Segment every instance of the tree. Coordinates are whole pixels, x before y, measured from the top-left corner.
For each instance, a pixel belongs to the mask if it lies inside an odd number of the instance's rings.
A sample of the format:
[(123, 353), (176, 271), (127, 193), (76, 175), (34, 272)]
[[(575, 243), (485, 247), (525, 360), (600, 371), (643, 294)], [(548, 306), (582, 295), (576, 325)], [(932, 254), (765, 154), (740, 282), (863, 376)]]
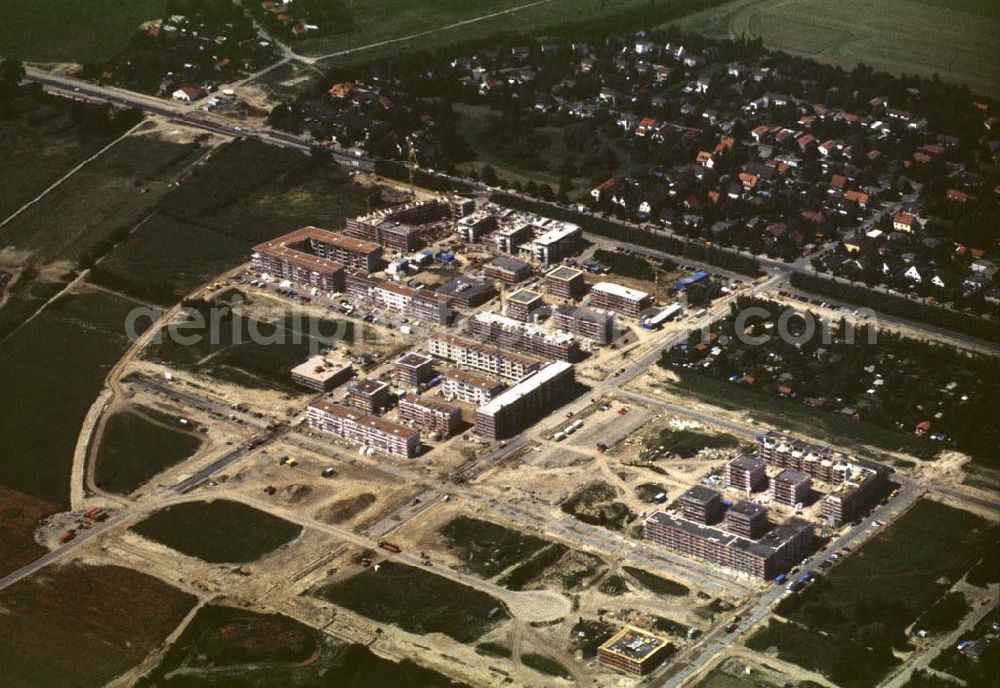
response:
[(25, 68), (19, 59), (5, 58), (0, 63), (0, 98), (6, 100), (14, 96), (26, 74)]
[(498, 177), (494, 167), (487, 165), (482, 168), (481, 174), (481, 178), (484, 183), (489, 186), (497, 186), (498, 182)]

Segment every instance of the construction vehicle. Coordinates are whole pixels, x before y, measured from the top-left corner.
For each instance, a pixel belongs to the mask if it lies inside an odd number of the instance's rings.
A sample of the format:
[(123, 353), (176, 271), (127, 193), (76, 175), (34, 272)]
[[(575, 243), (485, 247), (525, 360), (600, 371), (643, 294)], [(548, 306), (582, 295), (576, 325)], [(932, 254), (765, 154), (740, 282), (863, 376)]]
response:
[(378, 547), (384, 550), (394, 553), (401, 553), (401, 548), (397, 545), (385, 540), (378, 540)]

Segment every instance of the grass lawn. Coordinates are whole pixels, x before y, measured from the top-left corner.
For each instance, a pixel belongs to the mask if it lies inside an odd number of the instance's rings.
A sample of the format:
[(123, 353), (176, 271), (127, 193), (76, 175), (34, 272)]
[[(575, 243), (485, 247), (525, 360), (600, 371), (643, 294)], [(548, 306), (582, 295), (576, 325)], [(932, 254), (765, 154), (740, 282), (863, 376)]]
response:
[(190, 502), (167, 507), (147, 518), (131, 528), (138, 534), (185, 554), (212, 563), (243, 563), (252, 562), (296, 538), (302, 527), (240, 503), (226, 500), (216, 500), (209, 502)]
[(762, 38), (765, 46), (851, 69), (860, 62), (890, 73), (917, 73), (928, 77), (937, 72), (943, 79), (966, 83), (974, 90), (989, 94), (1000, 88), (1000, 45), (995, 38), (1000, 32), (1000, 16), (991, 0), (880, 0), (876, 12), (870, 3), (858, 0), (830, 3), (823, 0), (737, 0), (687, 16), (676, 23), (683, 29), (700, 32), (715, 38), (746, 36)]
[(68, 505), (70, 472), (73, 453), (82, 421), (100, 389), (107, 372), (127, 348), (124, 323), (129, 310), (139, 305), (135, 302), (102, 292), (87, 291), (62, 296), (0, 346), (0, 417), (0, 484), (62, 506)]
[(73, 563), (44, 569), (0, 592), (0, 606), (4, 609), (3, 624), (9, 630), (0, 646), (1, 683), (6, 686), (90, 686), (103, 685), (144, 659), (178, 624), (195, 603), (195, 598), (154, 578), (130, 569), (113, 566), (89, 566)]
[(509, 617), (499, 601), (487, 594), (426, 571), (390, 561), (383, 561), (377, 572), (370, 568), (343, 580), (324, 585), (315, 594), (319, 597), (381, 623), (393, 624), (410, 633), (423, 634), (440, 632), (461, 642), (472, 642)]
[(177, 428), (167, 427), (138, 412), (126, 411), (116, 413), (109, 418), (98, 449), (95, 466), (95, 483), (103, 489), (118, 494), (127, 494), (137, 489), (159, 473), (191, 456), (200, 448), (202, 441), (196, 434)]
[(41, 2), (8, 3), (4, 8), (3, 20), (0, 24), (0, 54), (12, 56), (25, 61), (90, 63), (108, 59), (124, 47), (140, 23), (161, 16), (166, 4), (166, 0), (85, 0), (45, 0)]

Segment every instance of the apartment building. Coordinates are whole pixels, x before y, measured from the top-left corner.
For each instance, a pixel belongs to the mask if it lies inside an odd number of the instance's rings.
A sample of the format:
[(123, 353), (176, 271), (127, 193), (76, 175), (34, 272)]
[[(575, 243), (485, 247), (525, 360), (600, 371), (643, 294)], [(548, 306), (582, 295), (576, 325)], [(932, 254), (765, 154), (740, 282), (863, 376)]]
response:
[(803, 472), (788, 468), (781, 470), (770, 482), (770, 496), (773, 501), (790, 506), (804, 503), (808, 498), (811, 492), (811, 478)]
[(479, 210), (459, 219), (456, 226), (456, 231), (461, 238), (467, 242), (472, 243), (478, 242), (482, 237), (496, 230), (498, 226), (497, 219), (493, 214), (486, 210)]
[(767, 478), (764, 463), (746, 454), (740, 454), (726, 465), (724, 477), (726, 486), (748, 493), (756, 490), (764, 484)]
[(559, 266), (548, 272), (544, 278), (544, 283), (550, 295), (562, 298), (575, 300), (583, 296), (587, 290), (582, 271), (565, 266)]
[(452, 217), (453, 208), (447, 199), (432, 199), (432, 200), (410, 203), (376, 211), (367, 215), (348, 219), (346, 223), (345, 232), (350, 237), (373, 242), (394, 251), (407, 252), (420, 248), (423, 244), (422, 234), (425, 229), (423, 225)]
[(613, 311), (619, 315), (632, 318), (638, 318), (640, 313), (653, 305), (653, 299), (648, 293), (626, 287), (615, 283), (605, 282), (599, 282), (592, 287), (590, 293), (590, 304), (595, 307)]
[(562, 361), (556, 361), (547, 365), (504, 392), (486, 404), (477, 409), (475, 417), (475, 432), (481, 437), (491, 440), (504, 439), (520, 432), (567, 401), (573, 393), (575, 378), (573, 365)]
[(878, 471), (856, 466), (850, 470), (848, 475), (825, 496), (821, 504), (821, 518), (831, 526), (837, 527), (862, 517), (884, 496), (887, 486), (886, 471)]
[(307, 409), (307, 423), (313, 428), (389, 455), (405, 458), (416, 456), (420, 448), (420, 435), (418, 431), (382, 418), (366, 414), (356, 409), (323, 400), (312, 403)]
[(569, 361), (575, 361), (582, 357), (578, 342), (572, 335), (562, 332), (550, 332), (532, 323), (523, 323), (507, 317), (487, 312), (476, 313), (470, 321), (470, 331), (477, 337), (486, 341), (493, 342), (510, 349), (521, 350), (542, 358)]
[[(369, 273), (382, 269), (382, 249), (377, 244), (357, 240), (344, 235), (309, 226), (255, 246), (253, 250), (252, 261), (256, 269), (268, 272), (299, 283), (320, 286), (314, 282), (322, 278), (330, 279), (330, 271), (336, 272), (333, 266)], [(332, 277), (339, 291), (343, 285), (343, 275)], [(316, 278), (305, 279), (314, 272), (318, 273)]]
[(405, 386), (415, 386), (430, 380), (433, 375), (433, 358), (415, 352), (409, 352), (395, 361), (393, 372), (393, 377), (397, 384)]
[(400, 418), (428, 431), (445, 437), (454, 433), (461, 424), (461, 410), (456, 406), (435, 399), (413, 395), (406, 395), (400, 399), (398, 408)]
[(467, 370), (485, 373), (505, 382), (516, 382), (540, 368), (542, 361), (537, 358), (505, 350), (498, 347), (473, 340), (444, 333), (435, 333), (428, 341), (428, 350), (433, 356), (450, 361)]
[(503, 226), (494, 233), (494, 237), (498, 251), (510, 255), (516, 255), (521, 245), (531, 240), (533, 234), (532, 229), (530, 224), (513, 225)]
[(544, 299), (541, 294), (527, 289), (521, 289), (508, 296), (504, 304), (504, 312), (507, 317), (523, 322), (529, 322), (532, 318), (532, 314), (537, 310), (545, 305)]
[(445, 295), (450, 298), (458, 305), (465, 308), (475, 308), (489, 301), (497, 295), (496, 288), (492, 282), (460, 276), (441, 285), (437, 288), (436, 293)]
[(338, 362), (330, 360), (321, 355), (316, 355), (291, 369), (291, 378), (294, 383), (321, 392), (328, 392), (351, 378), (353, 374), (353, 369), (350, 362)]
[(388, 383), (368, 378), (355, 381), (349, 385), (346, 401), (349, 406), (359, 409), (368, 414), (379, 415), (389, 408), (392, 399)]
[(490, 377), (452, 368), (447, 368), (443, 371), (442, 392), (446, 399), (459, 401), (479, 406), (484, 405), (504, 391), (505, 385)]
[(767, 509), (761, 505), (750, 501), (738, 501), (726, 511), (724, 527), (727, 531), (748, 539), (759, 539), (766, 531), (769, 524), (767, 516)]
[(512, 257), (503, 255), (504, 256), (498, 256), (485, 263), (483, 270), (486, 277), (493, 280), (497, 280), (509, 284), (515, 284), (529, 278), (533, 272), (531, 265), (525, 262)]
[(813, 550), (814, 526), (804, 519), (793, 518), (782, 524), (776, 526), (756, 541), (712, 527), (657, 511), (644, 521), (644, 539), (686, 556), (699, 559), (718, 566), (723, 566), (756, 578), (768, 579), (785, 572)]
[(447, 324), (451, 321), (453, 314), (452, 301), (450, 297), (426, 289), (420, 290), (394, 282), (379, 282), (371, 288), (371, 297), (377, 307), (383, 308), (395, 311), (423, 321), (439, 324)]
[(582, 229), (575, 224), (546, 219), (532, 227), (532, 233), (540, 232), (534, 238), (518, 247), (518, 251), (521, 256), (542, 264), (549, 264), (556, 263), (573, 254), (579, 248), (583, 234)]
[(615, 322), (615, 315), (611, 313), (564, 304), (554, 308), (553, 325), (557, 329), (594, 342), (600, 345), (610, 344), (614, 340)]
[(695, 485), (680, 496), (679, 503), (681, 513), (686, 519), (703, 524), (710, 524), (719, 520), (722, 515), (723, 507), (720, 494), (716, 491), (700, 485)]

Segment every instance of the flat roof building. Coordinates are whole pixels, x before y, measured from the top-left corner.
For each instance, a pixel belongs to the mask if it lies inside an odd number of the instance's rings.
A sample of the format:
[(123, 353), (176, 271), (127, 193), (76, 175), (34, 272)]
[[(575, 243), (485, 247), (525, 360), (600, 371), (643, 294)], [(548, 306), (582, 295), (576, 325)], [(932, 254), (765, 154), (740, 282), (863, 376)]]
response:
[(573, 365), (562, 361), (555, 361), (534, 373), (478, 409), (475, 416), (475, 430), (478, 435), (491, 440), (504, 439), (520, 432), (567, 401), (573, 392), (575, 378)]
[(598, 648), (598, 660), (602, 665), (634, 675), (647, 675), (661, 663), (672, 647), (667, 639), (633, 626), (625, 626)]
[(715, 523), (721, 517), (723, 508), (720, 492), (697, 484), (682, 494), (679, 500), (682, 514), (686, 519), (705, 524)]
[(497, 291), (492, 283), (483, 280), (473, 279), (462, 275), (439, 286), (436, 291), (439, 294), (443, 294), (453, 299), (455, 303), (466, 308), (472, 308), (482, 305), (497, 295)]
[(348, 405), (361, 410), (368, 414), (379, 415), (389, 408), (391, 401), (389, 385), (384, 382), (368, 378), (364, 378), (349, 385), (346, 401)]
[(478, 210), (458, 220), (456, 227), (456, 231), (461, 238), (467, 242), (472, 243), (478, 242), (480, 238), (494, 231), (498, 225), (496, 217), (487, 210)]
[(429, 356), (425, 356), (416, 352), (409, 352), (395, 361), (393, 375), (398, 384), (416, 386), (431, 379), (433, 375), (433, 359)]
[(599, 282), (592, 287), (590, 293), (590, 302), (593, 306), (613, 311), (620, 315), (633, 318), (638, 318), (641, 312), (653, 305), (653, 299), (648, 293), (633, 289), (612, 282)]
[(377, 306), (403, 313), (417, 319), (438, 324), (446, 324), (450, 322), (453, 314), (452, 299), (445, 294), (441, 294), (428, 290), (418, 290), (405, 285), (394, 282), (379, 282), (372, 287), (370, 291), (371, 297)]
[(739, 536), (750, 539), (758, 539), (765, 533), (769, 524), (767, 516), (767, 509), (761, 505), (748, 501), (738, 501), (725, 512), (725, 529)]
[(365, 414), (355, 409), (331, 402), (321, 400), (310, 405), (307, 410), (307, 420), (310, 427), (386, 454), (403, 458), (413, 457), (420, 451), (420, 432), (407, 427), (378, 417)]
[(579, 226), (571, 223), (552, 220), (543, 220), (540, 224), (536, 224), (533, 229), (542, 231), (534, 239), (520, 246), (518, 250), (521, 255), (540, 263), (548, 264), (559, 262), (577, 250), (581, 241), (583, 233)]
[(764, 463), (746, 454), (740, 454), (727, 464), (725, 470), (725, 483), (729, 487), (749, 493), (763, 485), (767, 478)]
[(557, 297), (576, 300), (581, 297), (587, 291), (582, 271), (565, 266), (558, 266), (545, 275), (544, 282), (550, 294)]
[(525, 262), (509, 256), (504, 255), (498, 256), (484, 264), (484, 273), (487, 278), (500, 281), (509, 284), (514, 284), (522, 281), (531, 276), (533, 271), (531, 265)]
[(566, 304), (555, 307), (553, 319), (553, 324), (555, 328), (594, 342), (600, 345), (610, 344), (614, 340), (615, 318), (613, 313), (578, 307)]
[(321, 355), (316, 355), (291, 369), (291, 377), (293, 382), (302, 386), (322, 392), (328, 392), (351, 378), (353, 372), (352, 365), (348, 362), (334, 362)]
[(395, 251), (406, 252), (415, 250), (423, 244), (422, 234), (425, 228), (421, 225), (450, 218), (454, 209), (447, 199), (438, 198), (429, 200), (409, 203), (375, 211), (367, 215), (351, 218), (346, 221), (345, 232), (348, 236), (363, 240), (371, 241)]
[(759, 539), (753, 540), (729, 532), (657, 511), (644, 521), (644, 539), (686, 556), (703, 560), (712, 564), (726, 567), (756, 578), (769, 579), (788, 570), (811, 552), (813, 547), (814, 529), (812, 524), (802, 518), (792, 518), (772, 529)]
[(532, 318), (532, 314), (537, 310), (545, 305), (544, 299), (540, 293), (527, 289), (521, 289), (507, 296), (504, 306), (505, 315), (510, 318), (523, 322), (529, 322)]
[(782, 470), (771, 480), (770, 493), (772, 501), (790, 506), (804, 503), (808, 498), (811, 492), (811, 478), (803, 472), (787, 468)]

